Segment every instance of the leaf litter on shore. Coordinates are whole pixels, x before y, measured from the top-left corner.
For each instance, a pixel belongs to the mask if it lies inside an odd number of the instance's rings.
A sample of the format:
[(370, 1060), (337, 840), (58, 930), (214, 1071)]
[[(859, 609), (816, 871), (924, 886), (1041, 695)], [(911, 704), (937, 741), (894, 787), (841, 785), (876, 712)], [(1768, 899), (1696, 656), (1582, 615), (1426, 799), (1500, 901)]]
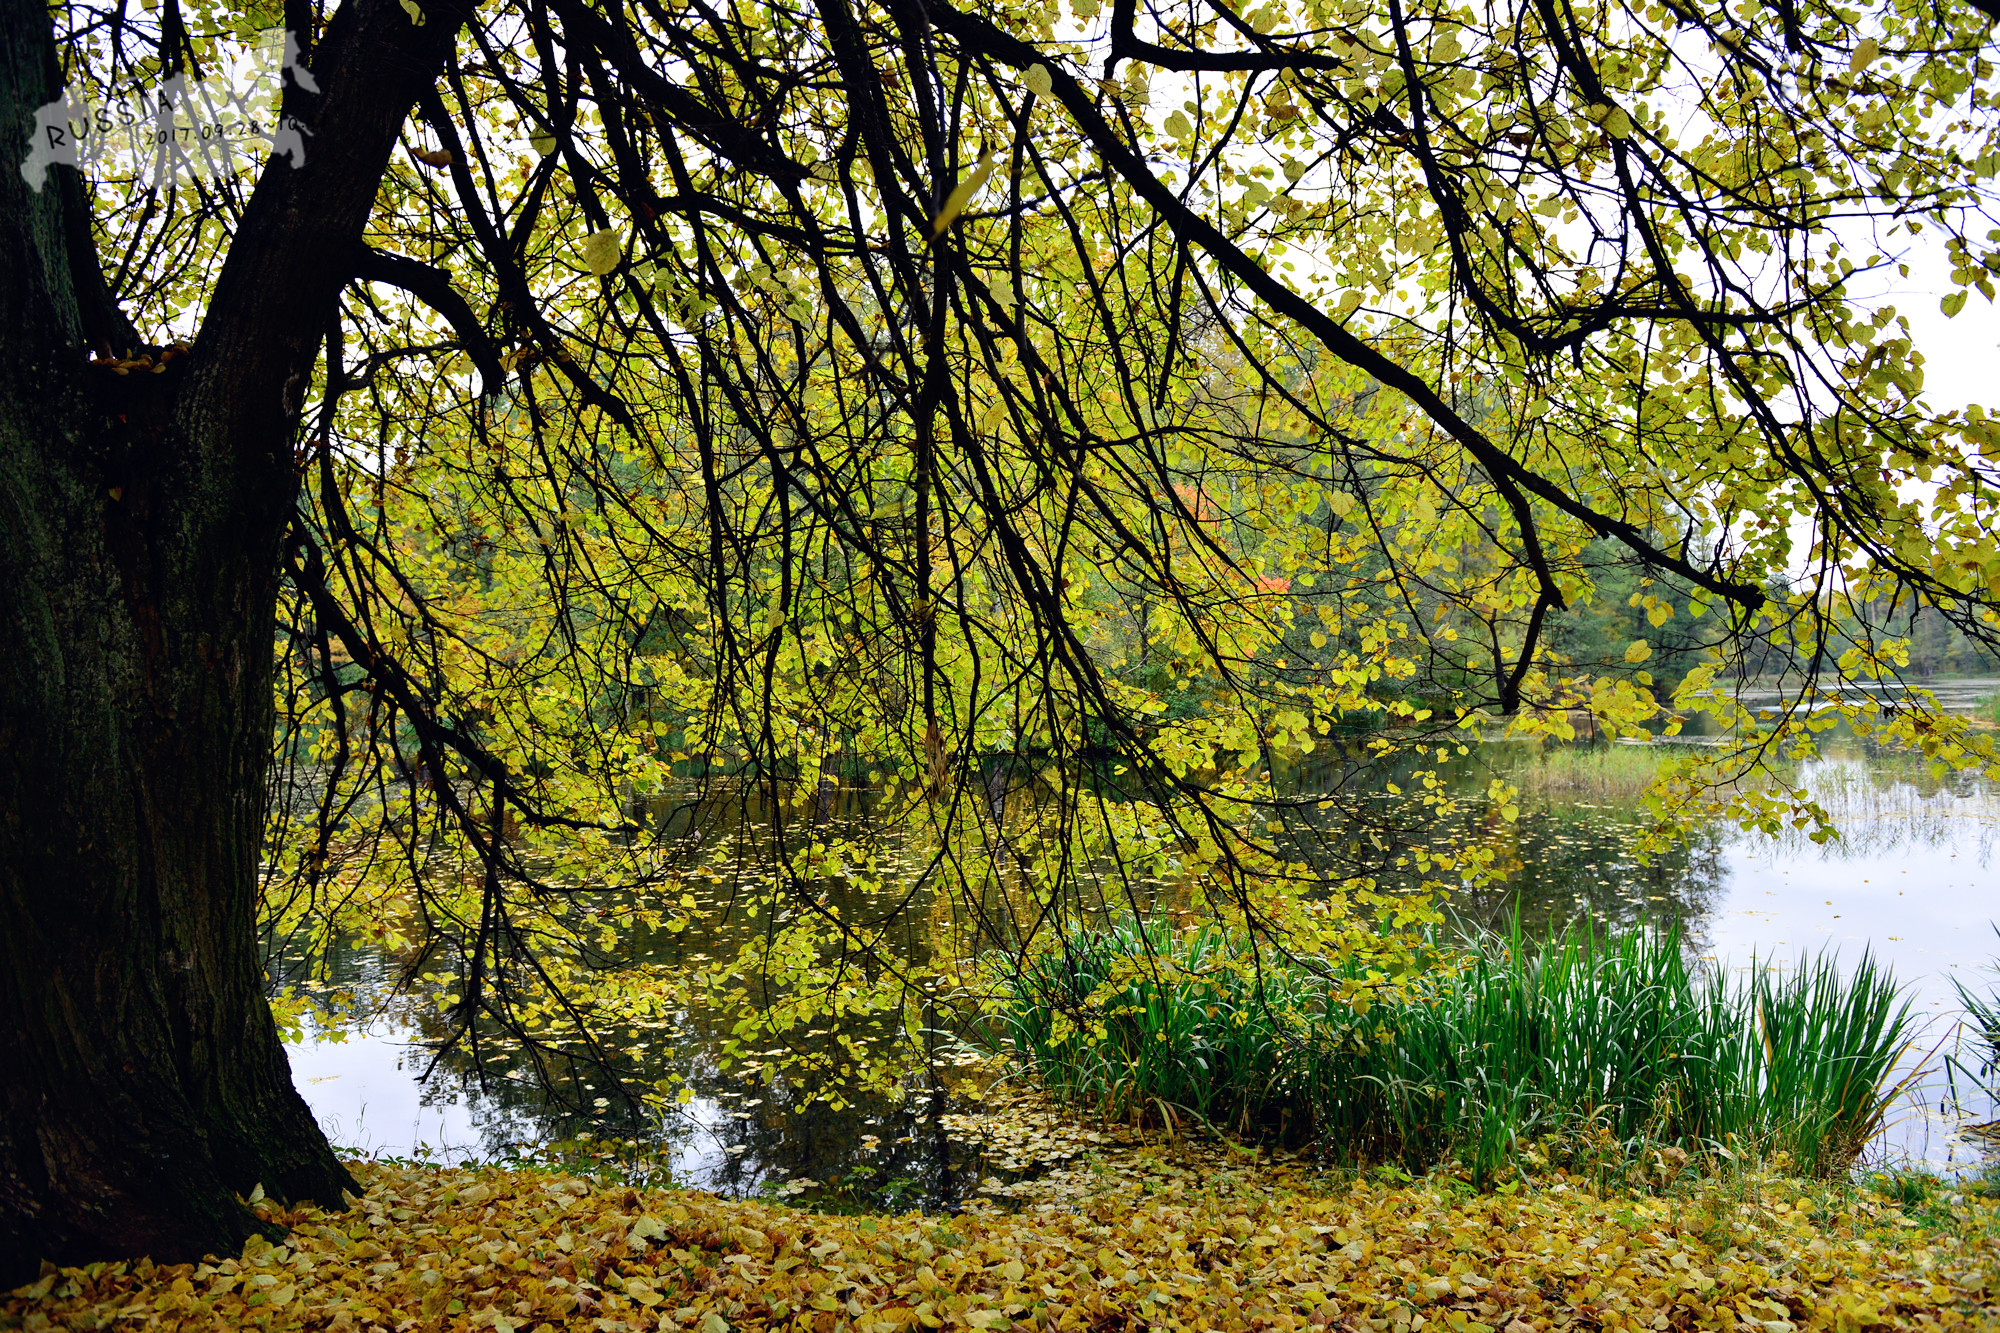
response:
[(1956, 1196), (1920, 1223), (1878, 1197), (1748, 1174), (1663, 1197), (1599, 1198), (1561, 1179), (1481, 1196), (1446, 1178), (1386, 1184), (1184, 1143), (1117, 1150), (1118, 1162), (1067, 1167), (1043, 1178), (1017, 1212), (982, 1202), (961, 1215), (836, 1216), (670, 1189), (644, 1191), (537, 1172), (355, 1164), (368, 1195), (345, 1213), (258, 1205), (291, 1234), (279, 1245), (253, 1238), (241, 1256), (191, 1266), (128, 1262), (55, 1270), (0, 1300), (0, 1328), (24, 1330), (329, 1330), (333, 1333), (714, 1333), (784, 1329), (799, 1333), (921, 1333), (934, 1329), (1192, 1333), (1196, 1330), (1521, 1333), (1544, 1329), (1739, 1329), (1751, 1333), (1991, 1325), (2000, 1309), (2000, 1211), (1991, 1199)]

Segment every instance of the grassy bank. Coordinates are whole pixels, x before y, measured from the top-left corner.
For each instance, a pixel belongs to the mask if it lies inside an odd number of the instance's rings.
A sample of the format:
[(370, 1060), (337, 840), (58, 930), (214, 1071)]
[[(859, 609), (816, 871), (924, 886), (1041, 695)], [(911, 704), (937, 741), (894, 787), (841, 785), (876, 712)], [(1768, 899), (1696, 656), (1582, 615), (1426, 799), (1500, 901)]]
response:
[(368, 1195), (346, 1214), (264, 1209), (291, 1229), (284, 1244), (253, 1241), (242, 1255), (168, 1267), (141, 1261), (56, 1271), (0, 1300), (0, 1329), (140, 1329), (448, 1333), (669, 1333), (920, 1333), (924, 1330), (1209, 1330), (1526, 1333), (1547, 1329), (1752, 1329), (1792, 1331), (1986, 1327), (1994, 1316), (2000, 1221), (1990, 1200), (1942, 1198), (1916, 1209), (1864, 1191), (1744, 1174), (1659, 1197), (1597, 1198), (1559, 1179), (1508, 1195), (1475, 1195), (1445, 1179), (1394, 1185), (1311, 1175), (1281, 1162), (1232, 1167), (1165, 1154), (1145, 1159), (1089, 1197), (1012, 1213), (980, 1211), (956, 1217), (839, 1217), (671, 1191), (635, 1191), (546, 1174), (358, 1167)]
[(1635, 803), (1655, 780), (1663, 763), (1678, 757), (1681, 752), (1671, 747), (1605, 744), (1585, 745), (1529, 743), (1494, 747), (1494, 767), (1528, 799), (1544, 802)]
[(1688, 963), (1676, 933), (1645, 931), (1604, 938), (1581, 928), (1535, 947), (1522, 940), (1489, 940), (1422, 980), (1357, 1002), (1353, 976), (1322, 975), (1214, 928), (1183, 932), (1127, 925), (1073, 935), (1013, 979), (1004, 1021), (1015, 1050), (1054, 1093), (1114, 1115), (1196, 1120), (1241, 1134), (1307, 1144), (1334, 1161), (1396, 1164), (1413, 1175), (1455, 1160), (1483, 1187), (1532, 1160), (1585, 1162), (1616, 1172), (1664, 1151), (1663, 1162), (1750, 1153), (1822, 1177), (1844, 1171), (1879, 1128), (1889, 1098), (1885, 1083), (1910, 1033), (1911, 1017), (1891, 978), (1865, 957), (1846, 970), (1824, 955), (1781, 973), (1756, 968), (1739, 980)]

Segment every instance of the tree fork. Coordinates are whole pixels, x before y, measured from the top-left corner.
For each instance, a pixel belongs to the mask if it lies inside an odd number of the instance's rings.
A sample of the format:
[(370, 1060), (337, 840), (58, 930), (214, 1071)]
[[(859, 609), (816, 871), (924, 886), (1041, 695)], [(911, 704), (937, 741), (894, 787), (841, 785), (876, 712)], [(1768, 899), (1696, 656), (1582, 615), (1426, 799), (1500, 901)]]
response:
[(234, 1251), (262, 1224), (238, 1198), (260, 1184), (273, 1196), (337, 1207), (355, 1185), (298, 1095), (264, 995), (255, 924), (264, 785), (273, 729), (272, 652), (281, 545), (297, 496), (291, 449), (324, 326), (345, 283), (401, 124), (422, 88), (437, 76), (466, 11), (434, 2), (418, 26), (395, 0), (349, 0), (316, 45), (318, 97), (301, 97), (310, 155), (302, 167), (278, 158), (265, 169), (237, 230), (193, 350), (154, 374), (117, 375), (88, 361), (93, 346), (136, 340), (104, 287), (79, 176), (55, 166), (37, 189), (21, 172), (36, 108), (58, 97), (61, 80), (49, 12), (31, 0), (0, 0), (0, 613), (0, 1226), (0, 1288), (32, 1274), (38, 1264), (146, 1255), (167, 1263)]

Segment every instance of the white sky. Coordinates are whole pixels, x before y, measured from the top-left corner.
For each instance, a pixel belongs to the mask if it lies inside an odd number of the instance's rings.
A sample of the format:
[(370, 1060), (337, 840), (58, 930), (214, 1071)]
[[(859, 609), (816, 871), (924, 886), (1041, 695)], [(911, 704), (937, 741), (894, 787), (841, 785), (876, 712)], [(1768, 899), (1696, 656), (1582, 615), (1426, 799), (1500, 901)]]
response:
[(1960, 409), (1974, 402), (1991, 409), (2000, 405), (2000, 308), (1974, 291), (1956, 318), (1945, 318), (1938, 303), (1951, 290), (1950, 267), (1943, 250), (1941, 234), (1928, 229), (1922, 235), (1908, 239), (1909, 249), (1903, 258), (1912, 268), (1907, 280), (1890, 270), (1879, 297), (1908, 317), (1917, 348), (1925, 355), (1926, 399), (1938, 410)]

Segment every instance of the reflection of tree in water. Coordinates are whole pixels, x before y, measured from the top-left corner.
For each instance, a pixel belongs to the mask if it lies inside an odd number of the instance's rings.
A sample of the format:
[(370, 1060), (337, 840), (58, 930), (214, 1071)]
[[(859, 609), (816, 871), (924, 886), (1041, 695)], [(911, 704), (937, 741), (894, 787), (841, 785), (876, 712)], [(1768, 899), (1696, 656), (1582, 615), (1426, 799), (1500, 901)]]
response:
[(954, 1107), (946, 1096), (934, 1090), (895, 1107), (876, 1097), (839, 1109), (807, 1093), (793, 1097), (779, 1087), (759, 1089), (764, 1105), (726, 1117), (721, 1135), (724, 1161), (696, 1183), (721, 1193), (747, 1194), (766, 1183), (802, 1178), (839, 1187), (854, 1199), (952, 1208), (977, 1184), (977, 1171), (970, 1170), (976, 1151), (951, 1142), (942, 1125), (942, 1116)]
[(558, 1097), (524, 1079), (488, 1076), (484, 1086), (463, 1052), (449, 1052), (423, 1093), (426, 1105), (454, 1099), (462, 1103), (481, 1135), (480, 1154), (488, 1159), (508, 1159), (536, 1145), (573, 1141), (586, 1134), (598, 1145), (638, 1144), (640, 1170), (666, 1168), (677, 1183), (742, 1197), (801, 1177), (834, 1187), (858, 1202), (954, 1207), (976, 1186), (975, 1151), (947, 1139), (940, 1118), (955, 1107), (941, 1092), (919, 1093), (897, 1105), (879, 1096), (850, 1097), (839, 1107), (813, 1087), (780, 1079), (770, 1084), (719, 1073), (690, 1025), (661, 1043), (667, 1054), (640, 1061), (638, 1076), (658, 1078), (676, 1067), (697, 1095), (690, 1107), (664, 1114), (633, 1114), (613, 1106), (594, 1116), (577, 1115)]
[[(1690, 945), (1699, 948), (1727, 886), (1722, 834), (1709, 828), (1642, 865), (1633, 848), (1652, 822), (1634, 800), (1627, 804), (1615, 794), (1587, 789), (1521, 799), (1519, 817), (1509, 822), (1484, 793), (1490, 779), (1519, 780), (1524, 772), (1517, 760), (1499, 767), (1476, 751), (1473, 757), (1426, 765), (1407, 753), (1376, 762), (1352, 753), (1310, 775), (1313, 781), (1380, 793), (1373, 818), (1320, 827), (1314, 840), (1295, 843), (1328, 878), (1365, 873), (1387, 891), (1416, 891), (1426, 879), (1449, 878), (1449, 872), (1420, 872), (1413, 858), (1418, 850), (1456, 854), (1472, 847), (1491, 854), (1497, 881), (1465, 885), (1450, 893), (1445, 905), (1452, 916), (1469, 927), (1506, 933), (1516, 922), (1532, 938), (1586, 917), (1610, 929), (1627, 930), (1642, 921), (1680, 924)], [(1454, 801), (1441, 812), (1410, 797), (1420, 766), (1435, 770)], [(1606, 747), (1585, 745), (1562, 752), (1570, 759), (1605, 755)], [(1614, 779), (1641, 786), (1648, 773)]]
[[(487, 1079), (483, 1092), (476, 1072), (441, 1061), (422, 1084), (421, 1103), (427, 1107), (461, 1104), (479, 1135), (476, 1156), (483, 1160), (504, 1160), (519, 1156), (546, 1139), (546, 1122), (531, 1111), (527, 1097), (509, 1094), (531, 1092), (508, 1079)], [(414, 1057), (428, 1066), (431, 1054), (422, 1051)], [(457, 1151), (472, 1145), (442, 1145)]]
[(1990, 863), (2000, 825), (2000, 788), (1977, 773), (1952, 771), (1937, 775), (1922, 757), (1900, 752), (1885, 753), (1870, 744), (1854, 755), (1839, 755), (1802, 765), (1798, 780), (1827, 811), (1840, 837), (1820, 845), (1811, 841), (1808, 832), (1787, 827), (1761, 840), (1760, 851), (1830, 861), (1884, 858), (1899, 851), (1957, 845), (1983, 866)]
[(1509, 830), (1505, 858), (1511, 870), (1506, 881), (1457, 893), (1450, 902), (1455, 914), (1475, 927), (1503, 932), (1511, 929), (1517, 914), (1524, 934), (1539, 936), (1586, 918), (1620, 932), (1644, 922), (1679, 925), (1690, 947), (1704, 946), (1708, 925), (1726, 893), (1730, 870), (1723, 856), (1724, 838), (1709, 828), (1642, 865), (1632, 849), (1649, 822), (1629, 813), (1578, 806), (1544, 810), (1525, 810)]
[[(523, 1156), (536, 1147), (591, 1137), (585, 1153), (612, 1149), (641, 1175), (672, 1166), (680, 1183), (742, 1195), (798, 1178), (838, 1184), (858, 1201), (954, 1207), (977, 1182), (965, 1147), (947, 1142), (939, 1119), (949, 1107), (926, 1069), (911, 1075), (912, 1094), (902, 1103), (824, 1085), (812, 1069), (840, 1064), (840, 1035), (862, 1042), (886, 1039), (882, 1015), (852, 1015), (786, 1039), (808, 1058), (806, 1067), (764, 1082), (757, 1066), (775, 1051), (741, 1053), (730, 1069), (723, 1056), (735, 1016), (707, 1007), (684, 1007), (657, 1026), (613, 1028), (611, 1075), (585, 1062), (552, 1058), (544, 1064), (546, 1083), (531, 1076), (522, 1049), (497, 1030), (484, 1033), (478, 1051), (453, 1046), (431, 1067), (431, 1052), (450, 1031), (431, 995), (449, 978), (420, 976), (401, 995), (391, 995), (403, 965), (369, 943), (349, 939), (314, 962), (312, 974), (369, 997), (365, 1012), (393, 1026), (413, 1043), (404, 1058), (431, 1072), (420, 1095), (424, 1106), (460, 1104), (479, 1136), (476, 1154), (491, 1161)], [(674, 970), (729, 956), (767, 924), (753, 912), (731, 909), (730, 883), (688, 884), (707, 908), (686, 931), (652, 930), (626, 917), (615, 950), (599, 960), (603, 966), (643, 965)], [(614, 1083), (647, 1088), (672, 1077), (695, 1094), (689, 1107), (650, 1111), (615, 1096)], [(910, 961), (923, 958), (922, 912), (908, 912), (895, 944)], [(863, 919), (873, 904), (836, 886), (829, 891), (851, 919)]]
[[(538, 1080), (519, 1040), (485, 1026), (474, 1049), (453, 1047), (437, 1062), (420, 1095), (425, 1106), (460, 1104), (479, 1136), (478, 1155), (501, 1160), (588, 1134), (595, 1151), (636, 1140), (639, 1152), (618, 1154), (641, 1171), (676, 1163), (683, 1183), (739, 1195), (801, 1177), (840, 1185), (858, 1201), (954, 1206), (978, 1180), (967, 1168), (968, 1150), (948, 1143), (939, 1119), (949, 1108), (936, 1092), (938, 1062), (912, 1050), (911, 1094), (902, 1102), (827, 1084), (848, 1053), (839, 1039), (874, 1044), (894, 1039), (900, 1014), (844, 1014), (773, 1038), (804, 1060), (781, 1075), (759, 1067), (780, 1051), (739, 1051), (726, 1069), (734, 1015), (697, 1004), (650, 1026), (608, 1029), (609, 1070), (547, 1051)], [(560, 908), (580, 927), (600, 920), (616, 928), (616, 943), (600, 950), (585, 929), (580, 963), (591, 970), (650, 969), (671, 976), (732, 958), (774, 924), (755, 890), (768, 871), (742, 835), (770, 812), (748, 800), (705, 805), (659, 799), (642, 811), (646, 835), (683, 846), (685, 863), (704, 868), (673, 885), (671, 899), (690, 892), (698, 905), (685, 931), (648, 927), (634, 894), (604, 894)], [(875, 893), (833, 879), (822, 883), (822, 904), (882, 943), (903, 963), (920, 965), (930, 956), (934, 893), (914, 892), (899, 835), (869, 818), (867, 794), (830, 786), (815, 794), (807, 811), (820, 831), (877, 852), (884, 880)], [(451, 1031), (434, 998), (451, 978), (407, 973), (412, 960), (350, 938), (314, 958), (296, 957), (274, 946), (270, 968), (274, 986), (308, 976), (362, 999), (346, 1012), (391, 1026), (415, 1044), (406, 1057), (422, 1070)], [(648, 1088), (672, 1078), (695, 1095), (686, 1109), (643, 1109), (618, 1096), (616, 1087)], [(764, 978), (751, 976), (751, 1003), (775, 1005), (783, 993)], [(926, 1027), (947, 1026), (933, 1013)]]
[[(939, 1119), (949, 1108), (924, 1076), (905, 1103), (848, 1093), (849, 1105), (836, 1106), (810, 1070), (769, 1079), (741, 1062), (723, 1067), (732, 1016), (697, 1005), (648, 1030), (626, 1029), (616, 1051), (620, 1079), (642, 1088), (676, 1075), (697, 1097), (692, 1106), (666, 1115), (594, 1100), (610, 1091), (603, 1075), (569, 1070), (552, 1093), (523, 1075), (518, 1052), (491, 1052), (484, 1087), (466, 1052), (451, 1053), (440, 1064), (424, 1100), (457, 1099), (480, 1135), (480, 1155), (497, 1160), (588, 1133), (598, 1145), (636, 1140), (655, 1163), (678, 1163), (680, 1182), (740, 1196), (798, 1178), (839, 1185), (857, 1203), (950, 1207), (978, 1186), (973, 1151), (950, 1142)], [(1381, 792), (1365, 819), (1352, 821), (1353, 801), (1322, 817), (1308, 801), (1292, 843), (1329, 878), (1372, 873), (1387, 887), (1415, 887), (1415, 873), (1397, 863), (1418, 847), (1474, 843), (1493, 849), (1505, 882), (1459, 892), (1449, 905), (1470, 925), (1505, 931), (1518, 913), (1523, 930), (1536, 935), (1585, 915), (1617, 929), (1642, 919), (1680, 921), (1697, 947), (1726, 884), (1722, 837), (1710, 832), (1641, 866), (1631, 848), (1648, 820), (1631, 805), (1556, 799), (1527, 806), (1509, 823), (1482, 796), (1492, 769), (1466, 764), (1448, 775), (1461, 799), (1447, 817), (1385, 788), (1391, 781), (1408, 790), (1410, 757), (1382, 765), (1354, 746), (1330, 746), (1314, 772), (1297, 774), (1296, 789)], [(731, 855), (741, 826), (665, 804), (651, 810), (650, 833), (699, 845), (701, 861), (720, 872), (714, 879), (681, 882), (702, 903), (689, 930), (651, 930), (605, 898), (620, 935), (603, 966), (645, 965), (673, 972), (729, 957), (768, 925), (737, 892), (761, 872), (751, 859)], [(883, 925), (887, 901), (900, 905), (894, 948), (914, 960), (930, 949), (932, 907), (949, 912), (952, 904), (901, 898), (910, 881), (894, 841), (871, 827), (864, 803), (837, 790), (821, 794), (813, 815), (831, 831), (875, 846), (888, 872), (883, 893), (871, 897), (836, 883), (826, 887), (845, 920)], [(376, 950), (351, 948), (327, 962), (327, 975), (378, 988), (399, 969)], [(444, 1036), (443, 1022), (422, 986), (393, 1009), (419, 1040)], [(818, 1035), (794, 1033), (789, 1040), (824, 1047), (828, 1065), (838, 1063), (837, 1027)], [(887, 1037), (851, 1024), (848, 1036)]]

